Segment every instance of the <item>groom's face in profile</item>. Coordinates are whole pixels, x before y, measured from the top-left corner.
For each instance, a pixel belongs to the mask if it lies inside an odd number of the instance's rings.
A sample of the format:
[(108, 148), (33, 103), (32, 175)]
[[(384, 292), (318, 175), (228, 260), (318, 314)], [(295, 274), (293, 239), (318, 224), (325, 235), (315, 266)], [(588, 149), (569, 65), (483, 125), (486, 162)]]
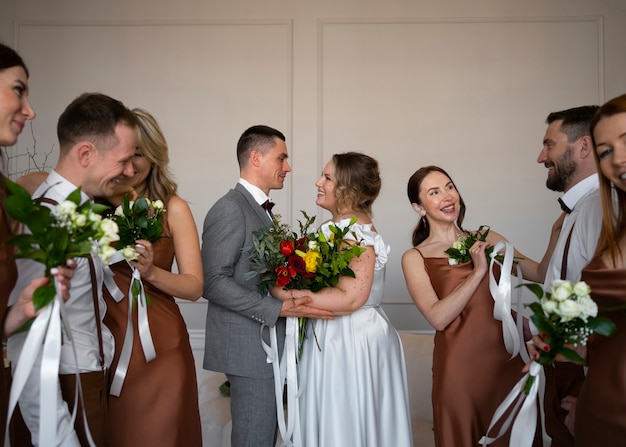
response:
[(258, 185), (267, 195), (271, 189), (282, 189), (287, 173), (291, 171), (291, 167), (288, 162), (288, 154), (285, 142), (278, 138), (275, 138), (275, 145), (264, 154), (259, 152), (259, 168), (261, 172), (260, 176), (262, 185)]

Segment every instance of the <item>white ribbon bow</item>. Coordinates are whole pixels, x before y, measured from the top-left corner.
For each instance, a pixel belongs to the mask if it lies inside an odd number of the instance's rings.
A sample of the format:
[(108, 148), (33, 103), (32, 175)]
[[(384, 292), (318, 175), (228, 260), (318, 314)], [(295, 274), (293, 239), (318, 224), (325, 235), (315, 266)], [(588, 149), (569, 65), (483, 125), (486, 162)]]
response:
[[(156, 352), (154, 346), (150, 330), (147, 312), (147, 302), (144, 288), (139, 270), (129, 263), (133, 271), (129, 287), (128, 298), (127, 327), (122, 348), (111, 386), (110, 395), (119, 396), (128, 370), (132, 350), (134, 335), (132, 317), (133, 291), (133, 282), (138, 281), (140, 288), (139, 294), (137, 298), (138, 320), (138, 328), (140, 339), (146, 362), (153, 360), (156, 356)], [(119, 298), (114, 297), (118, 303), (123, 296)]]
[[(521, 289), (518, 288), (516, 311), (517, 313), (517, 323), (513, 318), (511, 311), (511, 296), (513, 263), (514, 259), (514, 249), (512, 245), (505, 241), (500, 241), (495, 245), (490, 257), (491, 257), (489, 271), (489, 288), (494, 301), (494, 308), (493, 315), (495, 319), (502, 322), (502, 329), (505, 348), (512, 358), (519, 354), (525, 363), (531, 360), (525, 348), (522, 350), (523, 342), (523, 323)], [(501, 266), (500, 281), (496, 281), (494, 273), (494, 266), (497, 262)], [(520, 266), (516, 266), (517, 279), (515, 283), (519, 283), (521, 276)], [(502, 263), (495, 258), (499, 255), (503, 256)], [(504, 254), (499, 253), (504, 249)]]
[(61, 435), (60, 445), (72, 434), (79, 400), (82, 411), (85, 433), (90, 446), (95, 447), (87, 422), (76, 351), (69, 322), (65, 310), (65, 304), (62, 298), (59, 281), (55, 277), (55, 287), (56, 293), (52, 302), (43, 308), (34, 320), (24, 342), (13, 376), (8, 409), (5, 434), (5, 447), (10, 446), (9, 427), (12, 415), (28, 378), (41, 350), (42, 356), (40, 374), (39, 447), (55, 447), (57, 443), (57, 396), (59, 384), (59, 368), (62, 339), (62, 323), (66, 338), (72, 345), (76, 375), (76, 387), (74, 407), (71, 418), (71, 424), (66, 432)]

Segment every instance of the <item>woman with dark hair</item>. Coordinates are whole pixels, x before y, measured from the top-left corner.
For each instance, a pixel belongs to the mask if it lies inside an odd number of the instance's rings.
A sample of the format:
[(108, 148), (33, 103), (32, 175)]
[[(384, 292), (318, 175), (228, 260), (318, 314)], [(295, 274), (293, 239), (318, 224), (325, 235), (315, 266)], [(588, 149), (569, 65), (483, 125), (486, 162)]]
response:
[[(35, 113), (28, 99), (28, 69), (19, 54), (6, 45), (0, 44), (0, 146), (11, 146), (15, 144), (27, 121), (34, 119)], [(31, 296), (37, 288), (48, 283), (48, 279), (44, 277), (34, 279), (21, 293), (17, 301), (9, 310), (8, 301), (17, 279), (17, 270), (14, 258), (14, 248), (5, 242), (12, 234), (10, 222), (4, 208), (4, 201), (6, 194), (5, 177), (0, 170), (0, 203), (2, 207), (0, 215), (0, 321), (3, 325), (3, 339), (9, 336), (27, 321), (36, 316)], [(10, 371), (0, 375), (0, 441), (4, 440)], [(77, 264), (71, 259), (68, 263), (69, 268), (61, 268), (51, 271), (61, 283), (65, 298), (69, 292), (69, 280), (73, 273), (71, 269)]]
[[(335, 314), (334, 320), (316, 320), (305, 344), (299, 369), (303, 390), (300, 400), (300, 417), (304, 447), (360, 446), (365, 447), (391, 446), (404, 447), (413, 445), (404, 355), (399, 336), (380, 306), (383, 296), (385, 270), (389, 249), (372, 223), (372, 205), (382, 187), (377, 160), (363, 154), (351, 152), (334, 155), (326, 165), (316, 185), (318, 190), (316, 204), (332, 213), (332, 220), (321, 225), (321, 230), (330, 238), (330, 224), (343, 228), (349, 225), (353, 216), (358, 218), (351, 228), (365, 251), (357, 258), (353, 258), (349, 265), (355, 274), (355, 278), (341, 277), (337, 286), (323, 289), (316, 293), (306, 290), (285, 290), (275, 287), (271, 294), (283, 300), (307, 296), (312, 298), (311, 306), (331, 311)], [(356, 237), (348, 232), (346, 239)], [(314, 340), (315, 336), (319, 344), (319, 350)]]
[[(438, 447), (474, 447), (487, 432), (493, 413), (522, 375), (523, 361), (518, 357), (511, 359), (503, 343), (502, 323), (494, 319), (494, 300), (489, 290), (487, 248), (505, 239), (491, 230), (485, 241), (476, 241), (469, 250), (471, 262), (452, 265), (446, 252), (459, 238), (469, 233), (461, 226), (466, 210), (464, 202), (449, 175), (440, 167), (428, 166), (417, 170), (409, 180), (407, 190), (411, 206), (421, 216), (413, 234), (413, 248), (403, 254), (402, 266), (409, 293), (420, 311), (431, 325), (436, 329), (433, 359), (433, 383), (432, 396), (435, 442)], [(530, 274), (537, 271), (537, 264), (516, 252), (522, 272)], [(509, 445), (508, 435), (499, 439), (493, 446)], [(542, 446), (540, 430), (535, 437), (535, 445)]]

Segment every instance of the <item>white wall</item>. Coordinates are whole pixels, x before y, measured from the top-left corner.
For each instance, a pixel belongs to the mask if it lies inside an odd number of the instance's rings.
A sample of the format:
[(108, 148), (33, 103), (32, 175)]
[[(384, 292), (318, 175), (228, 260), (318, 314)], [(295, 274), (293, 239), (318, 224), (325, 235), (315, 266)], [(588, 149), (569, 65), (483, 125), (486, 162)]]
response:
[[(123, 100), (129, 107), (144, 107), (158, 118), (170, 143), (172, 164), (183, 197), (190, 202), (199, 230), (207, 210), (238, 179), (234, 145), (243, 129), (260, 122), (279, 128), (287, 135), (293, 170), (283, 190), (272, 194), (284, 219), (295, 223), (301, 209), (316, 214), (314, 181), (331, 154), (355, 149), (377, 157), (382, 167), (383, 191), (374, 208), (376, 225), (393, 249), (387, 273), (385, 308), (399, 330), (429, 329), (407, 295), (399, 262), (401, 254), (410, 247), (410, 237), (416, 218), (406, 199), (406, 180), (419, 166), (438, 164), (451, 173), (468, 206), (467, 227), (489, 224), (529, 256), (540, 258), (553, 220), (557, 217), (556, 196), (545, 188), (545, 169), (535, 162), (545, 129), (544, 120), (548, 112), (585, 104), (600, 103), (626, 91), (624, 48), (626, 41), (626, 6), (622, 0), (437, 0), (337, 0), (333, 1), (283, 0), (177, 0), (110, 0), (101, 3), (78, 0), (0, 0), (0, 40), (17, 47), (31, 69), (31, 97), (39, 117), (11, 151), (12, 155), (36, 148), (40, 165), (49, 150), (48, 167), (56, 161), (55, 120), (66, 105), (83, 91), (101, 91)], [(206, 302), (181, 304), (191, 329), (203, 329)], [(26, 159), (11, 158), (8, 168), (15, 172), (29, 167)]]

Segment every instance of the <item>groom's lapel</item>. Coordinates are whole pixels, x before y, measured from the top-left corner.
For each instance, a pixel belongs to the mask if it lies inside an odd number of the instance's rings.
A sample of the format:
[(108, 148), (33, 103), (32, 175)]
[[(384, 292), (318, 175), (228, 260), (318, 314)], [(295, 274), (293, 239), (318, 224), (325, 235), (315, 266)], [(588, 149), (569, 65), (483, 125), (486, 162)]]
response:
[(265, 225), (269, 227), (272, 222), (267, 213), (261, 205), (257, 203), (253, 196), (247, 191), (245, 187), (238, 183), (235, 188), (235, 190), (242, 194), (248, 204), (252, 210), (261, 220)]

